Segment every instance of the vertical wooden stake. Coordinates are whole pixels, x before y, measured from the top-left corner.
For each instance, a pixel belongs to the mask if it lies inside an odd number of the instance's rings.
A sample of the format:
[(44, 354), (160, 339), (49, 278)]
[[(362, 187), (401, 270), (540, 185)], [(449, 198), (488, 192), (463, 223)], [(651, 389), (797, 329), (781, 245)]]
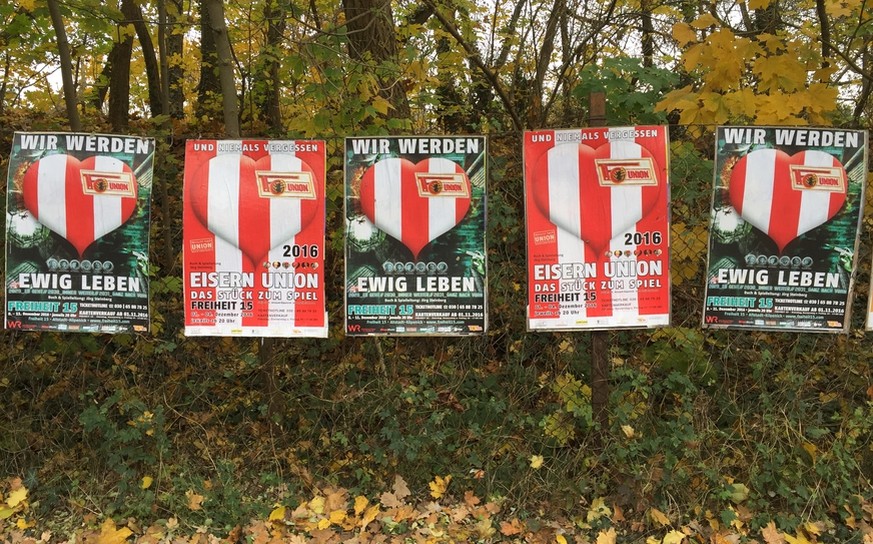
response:
[[(593, 420), (597, 428), (594, 438), (594, 445), (599, 449), (602, 445), (602, 436), (608, 432), (609, 428), (608, 402), (609, 398), (609, 387), (608, 332), (604, 331), (593, 331), (591, 339), (591, 379)], [(589, 100), (589, 126), (604, 126), (606, 122), (606, 103), (605, 92), (591, 92)]]

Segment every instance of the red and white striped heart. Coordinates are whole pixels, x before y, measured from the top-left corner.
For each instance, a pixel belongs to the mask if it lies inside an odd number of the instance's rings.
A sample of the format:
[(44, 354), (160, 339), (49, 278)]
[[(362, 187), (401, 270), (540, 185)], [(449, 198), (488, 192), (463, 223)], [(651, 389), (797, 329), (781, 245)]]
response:
[(424, 247), (459, 224), (469, 210), (471, 203), (471, 186), (469, 178), (463, 168), (453, 161), (442, 158), (430, 158), (416, 163), (400, 158), (387, 158), (379, 161), (366, 170), (361, 181), (361, 207), (366, 217), (378, 228), (404, 244), (416, 260)]
[(136, 209), (138, 189), (134, 174), (128, 165), (114, 157), (96, 156), (81, 160), (66, 154), (55, 154), (40, 159), (26, 170), (23, 182), (23, 198), (26, 209), (42, 224), (70, 242), (82, 258), (86, 249), (97, 240), (120, 227), (130, 219)]
[(303, 160), (291, 154), (271, 154), (256, 160), (244, 155), (222, 154), (212, 158), (199, 168), (189, 189), (188, 197), (195, 215), (209, 231), (237, 248), (256, 265), (266, 258), (270, 250), (287, 242), (309, 224), (318, 212), (317, 196), (320, 189), (311, 167)]
[(780, 254), (791, 241), (832, 219), (845, 204), (848, 186), (847, 174), (841, 162), (828, 153), (816, 150), (809, 150), (790, 155), (780, 150), (770, 149), (761, 149), (752, 152), (740, 159), (733, 168), (730, 179), (729, 196), (730, 202), (743, 219), (769, 236), (776, 243)]
[(658, 168), (651, 153), (635, 142), (615, 141), (599, 146), (596, 150), (585, 144), (558, 144), (541, 156), (535, 165), (532, 183), (534, 201), (540, 212), (559, 228), (583, 240), (599, 254), (604, 254), (613, 238), (630, 230), (654, 208), (660, 197), (662, 184), (657, 177)]

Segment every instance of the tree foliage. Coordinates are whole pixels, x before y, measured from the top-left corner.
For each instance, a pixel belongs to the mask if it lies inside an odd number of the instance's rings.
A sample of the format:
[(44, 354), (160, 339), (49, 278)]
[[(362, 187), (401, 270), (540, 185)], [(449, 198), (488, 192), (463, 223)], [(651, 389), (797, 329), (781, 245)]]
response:
[[(9, 150), (12, 130), (64, 130), (77, 112), (86, 131), (127, 130), (160, 138), (152, 251), (152, 334), (110, 336), (5, 333), (1, 378), (0, 503), (0, 541), (40, 535), (45, 528), (99, 542), (214, 534), (255, 542), (346, 539), (585, 541), (735, 542), (744, 537), (766, 542), (860, 542), (872, 538), (873, 404), (870, 339), (860, 332), (870, 261), (869, 239), (864, 239), (852, 334), (845, 337), (698, 330), (711, 182), (711, 134), (716, 123), (809, 124), (871, 127), (873, 76), (873, 14), (864, 0), (753, 0), (701, 2), (651, 0), (345, 1), (120, 0), (23, 0), (0, 7), (0, 150)], [(671, 123), (673, 328), (608, 333), (611, 380), (608, 426), (598, 447), (591, 408), (590, 335), (524, 332), (524, 233), (520, 131), (526, 128), (578, 126), (587, 123), (589, 94), (607, 92), (608, 124)], [(348, 135), (446, 132), (490, 135), (489, 238), (490, 333), (483, 338), (441, 339), (344, 338), (340, 329), (342, 223), (341, 138)], [(329, 152), (327, 289), (332, 326), (327, 340), (281, 340), (265, 351), (255, 340), (184, 338), (180, 305), (181, 178), (184, 138), (236, 133), (244, 136), (326, 138)], [(70, 59), (62, 58), (56, 44), (63, 34), (70, 46)], [(61, 25), (51, 25), (50, 2), (58, 6)], [(61, 67), (74, 90), (61, 91)], [(226, 13), (210, 23), (208, 5)], [(217, 36), (230, 45), (219, 56)]]

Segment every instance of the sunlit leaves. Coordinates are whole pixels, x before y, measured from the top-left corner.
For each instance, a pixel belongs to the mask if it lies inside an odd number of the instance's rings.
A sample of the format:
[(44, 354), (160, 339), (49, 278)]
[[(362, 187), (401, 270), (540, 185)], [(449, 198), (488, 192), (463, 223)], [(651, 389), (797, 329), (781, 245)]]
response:
[(438, 499), (442, 498), (445, 494), (452, 478), (451, 474), (444, 477), (436, 476), (434, 480), (428, 484), (430, 490), (430, 494), (433, 498)]

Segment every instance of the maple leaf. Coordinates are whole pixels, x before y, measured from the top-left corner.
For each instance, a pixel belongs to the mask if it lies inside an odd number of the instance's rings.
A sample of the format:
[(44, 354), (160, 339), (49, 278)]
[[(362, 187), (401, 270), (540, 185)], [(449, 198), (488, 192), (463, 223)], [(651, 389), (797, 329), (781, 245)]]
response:
[(330, 511), (328, 518), (332, 525), (333, 524), (339, 525), (344, 521), (346, 517), (346, 513), (344, 509), (338, 509)]
[(121, 544), (126, 542), (127, 538), (133, 534), (131, 530), (126, 527), (116, 528), (115, 521), (108, 519), (101, 525), (101, 529), (99, 535), (97, 535), (96, 544)]
[(714, 26), (719, 24), (717, 19), (712, 15), (708, 13), (705, 13), (693, 21), (691, 24), (692, 27), (702, 30), (711, 26)]
[(617, 536), (615, 528), (611, 527), (609, 529), (601, 531), (598, 535), (596, 540), (596, 544), (615, 544)]
[(204, 496), (197, 493), (192, 490), (188, 490), (185, 494), (187, 501), (187, 506), (189, 510), (196, 511), (202, 510), (202, 504), (205, 499)]
[(396, 495), (397, 494), (385, 492), (380, 495), (380, 500), (381, 504), (387, 508), (398, 508), (402, 506), (403, 502), (398, 499)]
[(519, 534), (523, 531), (524, 527), (522, 523), (516, 518), (513, 518), (510, 522), (504, 521), (500, 522), (500, 532), (505, 536), (513, 536)]
[(286, 513), (286, 507), (282, 505), (277, 505), (277, 507), (273, 509), (269, 516), (269, 521), (280, 521), (284, 520)]
[(493, 527), (490, 519), (481, 519), (476, 525), (475, 528), (477, 532), (482, 539), (486, 539), (491, 537), (496, 531)]
[(599, 519), (602, 517), (608, 517), (612, 515), (610, 508), (605, 504), (605, 500), (602, 498), (595, 498), (592, 502), (590, 509), (587, 513), (586, 520), (590, 523)]
[(672, 30), (672, 35), (680, 47), (683, 47), (697, 40), (697, 34), (691, 26), (684, 22), (680, 22), (673, 25)]
[(330, 488), (325, 490), (326, 497), (325, 500), (325, 509), (328, 511), (332, 511), (340, 509), (344, 509), (348, 501), (348, 492), (344, 489), (332, 489)]
[(367, 525), (369, 525), (372, 521), (376, 519), (380, 511), (379, 505), (373, 505), (366, 510), (362, 518), (360, 526), (362, 531), (366, 529)]
[(813, 544), (809, 540), (802, 535), (803, 534), (798, 533), (796, 537), (787, 534), (783, 535), (787, 544)]
[(542, 467), (544, 461), (544, 457), (540, 455), (534, 455), (529, 458), (530, 463), (530, 467), (536, 470)]
[(438, 499), (443, 497), (451, 480), (452, 476), (448, 475), (445, 477), (436, 476), (434, 480), (428, 484), (430, 489), (430, 494), (433, 498)]
[(677, 530), (673, 530), (663, 537), (662, 544), (681, 544), (687, 536), (682, 532)]
[(357, 496), (354, 501), (354, 512), (356, 516), (359, 516), (369, 504), (369, 500), (364, 496)]
[(471, 490), (465, 491), (464, 500), (465, 503), (468, 507), (473, 508), (479, 504), (480, 504), (481, 500), (477, 497), (475, 495)]
[(325, 501), (324, 497), (316, 496), (309, 504), (309, 509), (316, 514), (320, 515), (324, 513), (325, 509)]
[(6, 504), (11, 508), (15, 508), (27, 498), (28, 491), (25, 487), (20, 487), (10, 493), (6, 500)]
[(393, 487), (393, 491), (395, 496), (399, 499), (403, 499), (411, 495), (411, 491), (409, 489), (407, 484), (404, 479), (400, 475), (396, 475)]
[(655, 523), (663, 527), (670, 525), (671, 523), (668, 517), (662, 512), (656, 508), (651, 508), (648, 513), (649, 518)]

